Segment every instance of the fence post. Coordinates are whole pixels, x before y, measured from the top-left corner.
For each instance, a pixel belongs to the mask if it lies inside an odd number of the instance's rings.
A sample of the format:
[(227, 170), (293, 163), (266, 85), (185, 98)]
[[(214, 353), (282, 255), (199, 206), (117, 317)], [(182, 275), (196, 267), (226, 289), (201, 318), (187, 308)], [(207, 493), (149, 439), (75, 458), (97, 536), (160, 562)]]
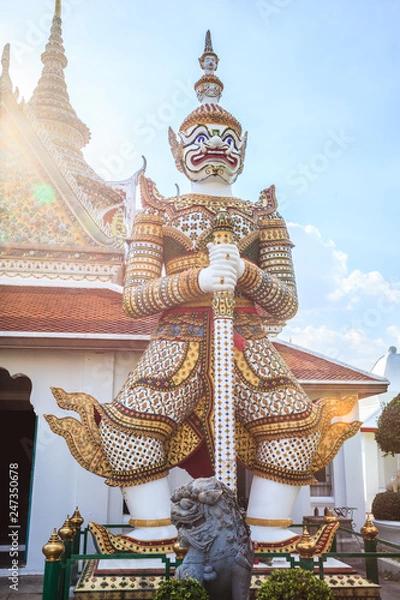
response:
[[(72, 543), (72, 554), (79, 554), (80, 550), (81, 530), (82, 525), (84, 521), (79, 511), (77, 506), (70, 520), (75, 532)], [(76, 582), (78, 578), (79, 565), (76, 561), (71, 568), (71, 578), (73, 582)]]
[(61, 566), (60, 581), (59, 596), (60, 600), (64, 597), (65, 578), (65, 565), (66, 561), (70, 558), (72, 551), (72, 541), (75, 534), (75, 530), (71, 522), (71, 520), (68, 515), (63, 525), (58, 531), (60, 537), (64, 543), (65, 551), (62, 557)]
[(55, 527), (53, 532), (47, 543), (43, 546), (42, 551), (46, 559), (45, 564), (43, 590), (42, 595), (42, 600), (52, 600), (57, 599), (60, 586), (61, 557), (65, 550), (64, 544), (58, 536), (56, 528)]
[[(364, 550), (367, 555), (366, 560), (366, 578), (376, 584), (379, 584), (379, 580), (378, 563), (376, 555), (377, 549), (377, 543), (375, 539), (378, 534), (378, 530), (373, 522), (371, 513), (367, 513), (365, 525), (360, 530), (364, 540)], [(371, 552), (374, 556), (368, 556)]]
[(302, 535), (299, 541), (296, 545), (296, 549), (299, 553), (300, 558), (299, 562), (299, 566), (305, 570), (309, 571), (314, 572), (314, 562), (313, 557), (316, 546), (315, 541), (311, 537), (308, 531), (307, 526), (304, 526)]
[(72, 525), (76, 532), (73, 539), (72, 554), (79, 554), (80, 548), (80, 542), (81, 528), (84, 521), (79, 511), (77, 506), (70, 520)]
[[(324, 517), (324, 522), (327, 524), (331, 523), (336, 522), (338, 521), (338, 517), (333, 514), (332, 508), (328, 508), (326, 513)], [(333, 539), (331, 551), (336, 553), (337, 549), (337, 531)]]

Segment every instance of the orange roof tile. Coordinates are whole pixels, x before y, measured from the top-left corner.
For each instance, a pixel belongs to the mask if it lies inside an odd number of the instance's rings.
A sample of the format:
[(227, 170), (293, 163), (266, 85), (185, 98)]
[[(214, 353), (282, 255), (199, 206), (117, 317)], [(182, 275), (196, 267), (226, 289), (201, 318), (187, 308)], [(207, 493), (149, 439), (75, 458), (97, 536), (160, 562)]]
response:
[(322, 380), (327, 381), (332, 380), (369, 382), (382, 379), (374, 375), (325, 357), (295, 346), (277, 341), (273, 341), (275, 346), (284, 360), (295, 374), (300, 372), (302, 381), (313, 381)]
[(134, 320), (126, 316), (122, 308), (122, 295), (110, 289), (25, 286), (4, 286), (0, 287), (0, 331), (59, 333), (76, 333), (99, 334), (148, 335), (152, 332), (157, 321), (157, 316), (148, 317), (138, 320)]

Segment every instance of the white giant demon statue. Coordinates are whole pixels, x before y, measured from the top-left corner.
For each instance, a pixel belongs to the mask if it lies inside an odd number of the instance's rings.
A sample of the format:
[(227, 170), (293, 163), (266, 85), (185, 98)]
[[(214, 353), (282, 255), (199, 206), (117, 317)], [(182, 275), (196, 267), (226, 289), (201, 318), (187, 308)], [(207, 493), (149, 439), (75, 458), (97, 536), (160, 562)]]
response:
[[(81, 419), (46, 417), (53, 431), (64, 436), (74, 457), (87, 469), (106, 478), (107, 485), (120, 487), (129, 509), (137, 548), (163, 539), (166, 545), (177, 535), (170, 521), (170, 495), (167, 477), (172, 466), (184, 467), (193, 477), (208, 477), (214, 474), (214, 381), (216, 357), (214, 352), (212, 298), (217, 291), (234, 292), (233, 335), (233, 403), (235, 415), (235, 446), (238, 460), (253, 473), (247, 516), (254, 540), (260, 543), (285, 539), (293, 506), (300, 488), (315, 481), (313, 474), (331, 461), (346, 438), (357, 432), (360, 422), (344, 423), (337, 418), (351, 412), (356, 398), (310, 401), (268, 338), (265, 323), (282, 324), (297, 312), (296, 286), (291, 254), (292, 246), (285, 223), (278, 211), (274, 187), (263, 190), (257, 203), (234, 197), (231, 186), (243, 170), (247, 137), (237, 119), (218, 104), (223, 86), (215, 71), (219, 62), (207, 33), (205, 52), (199, 60), (204, 73), (194, 86), (200, 105), (184, 119), (177, 135), (169, 129), (169, 139), (176, 166), (190, 181), (192, 191), (165, 199), (143, 172), (139, 180), (143, 208), (135, 219), (129, 243), (123, 299), (124, 311), (134, 319), (157, 314), (161, 315), (149, 345), (113, 402), (102, 405), (87, 394), (52, 390), (60, 407), (79, 412)], [(231, 243), (212, 244), (212, 230), (215, 217), (222, 207), (230, 215), (234, 233)]]

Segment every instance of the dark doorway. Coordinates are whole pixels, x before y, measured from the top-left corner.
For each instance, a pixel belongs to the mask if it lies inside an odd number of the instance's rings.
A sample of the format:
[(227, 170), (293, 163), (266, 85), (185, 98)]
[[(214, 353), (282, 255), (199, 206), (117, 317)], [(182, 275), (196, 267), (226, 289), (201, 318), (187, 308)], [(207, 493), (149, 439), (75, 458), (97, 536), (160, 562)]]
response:
[[(10, 561), (9, 552), (14, 539), (18, 538), (19, 564), (24, 563), (27, 538), (27, 532), (30, 498), (33, 450), (35, 433), (36, 417), (29, 400), (32, 387), (31, 381), (28, 377), (19, 374), (11, 376), (6, 369), (0, 368), (0, 472), (2, 484), (0, 498), (0, 544), (1, 548), (0, 557), (1, 563), (7, 562), (4, 566), (9, 566)], [(10, 536), (11, 531), (17, 532), (18, 536)]]

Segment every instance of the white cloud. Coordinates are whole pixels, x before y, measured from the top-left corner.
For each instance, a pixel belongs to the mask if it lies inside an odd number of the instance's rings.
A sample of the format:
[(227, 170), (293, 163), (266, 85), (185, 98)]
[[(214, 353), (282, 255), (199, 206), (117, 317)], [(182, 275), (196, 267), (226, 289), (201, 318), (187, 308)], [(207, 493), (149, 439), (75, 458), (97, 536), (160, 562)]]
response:
[(390, 345), (400, 345), (400, 327), (394, 324), (400, 322), (400, 281), (387, 281), (379, 271), (363, 272), (358, 269), (348, 273), (348, 256), (338, 248), (332, 240), (325, 241), (319, 230), (314, 225), (302, 225), (291, 223), (289, 229), (291, 237), (295, 244), (294, 257), (296, 275), (299, 293), (299, 311), (295, 318), (286, 326), (281, 335), (284, 339), (290, 339), (295, 343), (369, 371), (378, 357), (385, 353)]
[(355, 270), (347, 276), (341, 277), (336, 277), (337, 289), (328, 297), (332, 300), (337, 300), (346, 296), (354, 303), (359, 301), (362, 295), (371, 296), (381, 296), (387, 302), (396, 304), (400, 304), (400, 284), (391, 283), (385, 280), (382, 274), (378, 271), (372, 271), (365, 274), (359, 270)]
[(354, 328), (341, 331), (325, 325), (317, 327), (313, 325), (309, 325), (303, 328), (288, 325), (280, 337), (300, 346), (311, 349), (314, 351), (356, 367), (366, 370), (370, 370), (376, 362), (377, 358), (387, 352), (388, 347), (387, 343), (380, 337), (376, 338), (370, 337), (369, 332)]

